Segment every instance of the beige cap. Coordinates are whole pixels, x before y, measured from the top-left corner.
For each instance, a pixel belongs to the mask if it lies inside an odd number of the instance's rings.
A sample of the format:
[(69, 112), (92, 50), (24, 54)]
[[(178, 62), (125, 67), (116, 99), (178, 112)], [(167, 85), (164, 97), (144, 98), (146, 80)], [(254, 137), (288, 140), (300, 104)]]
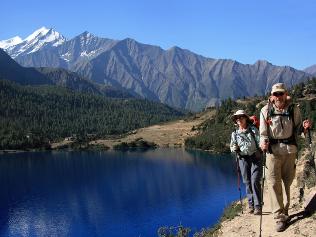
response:
[(276, 92), (285, 92), (287, 91), (285, 87), (284, 83), (277, 83), (272, 86), (271, 94), (272, 94)]
[(232, 120), (235, 121), (237, 116), (244, 116), (248, 119), (246, 120), (250, 120), (249, 117), (244, 110), (237, 110), (232, 116)]

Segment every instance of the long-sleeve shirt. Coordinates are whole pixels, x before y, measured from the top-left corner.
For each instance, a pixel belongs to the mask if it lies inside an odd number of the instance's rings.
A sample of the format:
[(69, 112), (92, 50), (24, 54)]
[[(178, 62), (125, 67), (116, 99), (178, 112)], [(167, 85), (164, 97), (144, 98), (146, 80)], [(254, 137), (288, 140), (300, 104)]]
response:
[(230, 146), (231, 152), (234, 152), (233, 147), (236, 143), (239, 147), (240, 151), (239, 155), (250, 155), (254, 154), (257, 150), (257, 144), (259, 147), (259, 132), (257, 128), (253, 126), (248, 126), (246, 130), (244, 131), (236, 130), (232, 133), (231, 138)]

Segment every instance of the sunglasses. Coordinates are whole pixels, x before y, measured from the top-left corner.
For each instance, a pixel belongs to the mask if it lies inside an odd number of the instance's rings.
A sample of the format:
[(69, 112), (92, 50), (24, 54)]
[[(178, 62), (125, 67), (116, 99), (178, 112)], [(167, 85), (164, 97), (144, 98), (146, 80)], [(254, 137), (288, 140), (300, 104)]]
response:
[(235, 116), (235, 120), (246, 118), (245, 116), (241, 115), (239, 116)]
[(284, 92), (276, 92), (272, 94), (272, 95), (277, 97), (285, 95), (284, 94)]

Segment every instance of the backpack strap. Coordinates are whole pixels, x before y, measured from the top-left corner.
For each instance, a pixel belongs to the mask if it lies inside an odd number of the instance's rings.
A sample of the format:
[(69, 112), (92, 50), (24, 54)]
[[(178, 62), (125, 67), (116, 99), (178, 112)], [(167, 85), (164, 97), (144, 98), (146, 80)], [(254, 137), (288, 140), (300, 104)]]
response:
[(291, 118), (294, 123), (294, 108), (295, 104), (290, 104), (287, 111), (281, 114), (275, 113), (275, 108), (272, 106), (268, 106), (271, 108), (268, 108), (268, 118), (275, 116), (286, 116)]
[[(286, 112), (281, 114), (277, 114), (275, 113), (275, 109), (273, 106), (269, 106), (268, 109), (268, 113), (267, 117), (272, 118), (270, 117), (277, 116), (285, 116), (289, 117), (292, 121), (292, 126), (293, 126), (292, 130), (292, 134), (289, 138), (285, 139), (272, 139), (269, 135), (269, 140), (270, 140), (272, 144), (279, 143), (279, 142), (289, 144), (297, 145), (295, 134), (295, 125), (294, 114), (294, 110), (295, 104), (293, 103), (291, 104), (290, 104)], [(269, 123), (268, 125), (268, 132), (269, 130)]]
[(254, 126), (250, 126), (248, 130), (249, 130), (249, 132), (253, 138), (254, 139), (257, 150), (259, 150), (259, 146), (255, 137), (255, 135), (253, 131), (252, 132), (252, 127)]

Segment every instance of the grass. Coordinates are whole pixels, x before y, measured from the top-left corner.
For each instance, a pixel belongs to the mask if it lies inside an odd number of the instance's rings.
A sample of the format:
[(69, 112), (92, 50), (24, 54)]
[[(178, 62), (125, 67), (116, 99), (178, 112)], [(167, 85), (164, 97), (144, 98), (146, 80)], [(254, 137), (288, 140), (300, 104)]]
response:
[[(220, 228), (221, 228), (221, 223), (227, 220), (230, 220), (237, 216), (241, 213), (242, 208), (240, 203), (234, 202), (225, 208), (223, 213), (222, 216), (217, 224), (216, 224), (211, 228), (204, 228), (194, 234), (193, 237), (213, 237), (218, 236)], [(190, 228), (184, 227), (181, 225), (177, 227), (160, 227), (158, 231), (158, 236), (161, 237), (189, 237), (189, 234), (191, 230)]]

